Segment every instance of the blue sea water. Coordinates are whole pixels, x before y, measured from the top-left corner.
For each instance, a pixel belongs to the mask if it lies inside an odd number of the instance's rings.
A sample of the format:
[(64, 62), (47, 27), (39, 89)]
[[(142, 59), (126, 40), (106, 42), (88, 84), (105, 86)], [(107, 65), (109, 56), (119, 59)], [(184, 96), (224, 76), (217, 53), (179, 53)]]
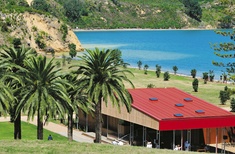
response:
[(214, 51), (211, 47), (211, 43), (231, 42), (228, 37), (224, 37), (215, 33), (214, 30), (133, 30), (123, 31), (119, 30), (115, 31), (103, 31), (79, 31), (75, 32), (75, 33), (82, 45), (82, 47), (92, 49), (95, 47), (108, 49), (114, 49), (119, 48), (122, 52), (122, 57), (124, 61), (130, 64), (130, 67), (137, 67), (137, 61), (141, 60), (143, 64), (142, 67), (146, 64), (149, 66), (149, 69), (155, 70), (156, 63), (162, 67), (162, 71), (168, 71), (172, 73), (173, 71), (172, 67), (177, 65), (178, 69), (177, 73), (186, 75), (190, 75), (192, 69), (197, 69), (197, 77), (202, 77), (202, 72), (209, 72), (209, 70), (213, 70), (215, 75), (215, 79), (219, 79), (219, 77), (225, 70), (222, 68), (212, 65), (212, 60), (219, 61), (224, 61), (229, 59), (223, 59), (215, 56)]

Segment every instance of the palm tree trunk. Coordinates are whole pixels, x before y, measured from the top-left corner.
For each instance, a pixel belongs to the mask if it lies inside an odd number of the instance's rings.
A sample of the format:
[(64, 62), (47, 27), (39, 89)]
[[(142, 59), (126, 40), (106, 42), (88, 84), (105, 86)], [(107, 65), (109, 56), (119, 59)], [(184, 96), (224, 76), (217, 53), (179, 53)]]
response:
[(101, 143), (101, 137), (102, 121), (101, 106), (101, 100), (96, 104), (95, 109), (95, 136), (96, 134), (94, 142), (97, 143)]
[(72, 114), (73, 116), (73, 111), (69, 111), (68, 116), (68, 139), (69, 141), (73, 141), (73, 118)]
[(39, 140), (43, 140), (43, 122), (40, 112), (40, 108), (38, 108), (37, 123), (37, 139)]
[(21, 139), (21, 114), (20, 112), (14, 121), (14, 139)]

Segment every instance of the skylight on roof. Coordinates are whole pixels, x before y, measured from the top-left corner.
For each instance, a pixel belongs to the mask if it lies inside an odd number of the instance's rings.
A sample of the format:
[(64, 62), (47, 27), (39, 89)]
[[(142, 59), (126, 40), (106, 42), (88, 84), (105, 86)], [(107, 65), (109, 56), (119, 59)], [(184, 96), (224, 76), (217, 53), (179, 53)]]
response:
[(175, 117), (183, 117), (183, 114), (179, 113), (174, 114)]
[(205, 111), (203, 110), (195, 110), (196, 113), (205, 113)]
[(177, 104), (174, 105), (178, 107), (183, 107), (185, 105), (181, 103), (177, 103)]
[(188, 102), (192, 102), (193, 100), (190, 98), (184, 98), (184, 101)]
[(157, 101), (158, 99), (159, 98), (153, 97), (148, 99), (151, 101)]

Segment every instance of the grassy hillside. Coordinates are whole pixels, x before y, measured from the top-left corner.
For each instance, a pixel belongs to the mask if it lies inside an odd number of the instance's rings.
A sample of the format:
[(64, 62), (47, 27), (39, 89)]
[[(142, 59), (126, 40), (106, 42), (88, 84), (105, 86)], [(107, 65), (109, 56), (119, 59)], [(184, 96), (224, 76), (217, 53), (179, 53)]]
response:
[(215, 0), (202, 0), (198, 1), (202, 11), (202, 17), (200, 22), (187, 15), (187, 7), (183, 4), (184, 0), (135, 0), (90, 0), (86, 1), (78, 0), (70, 0), (66, 1), (60, 0), (32, 0), (43, 3), (43, 6), (28, 4), (26, 0), (1, 0), (2, 4), (0, 7), (0, 11), (5, 13), (20, 12), (28, 11), (43, 14), (50, 14), (58, 18), (63, 21), (65, 21), (75, 28), (75, 27), (82, 28), (179, 28), (208, 28), (207, 25), (211, 28), (215, 28), (219, 26), (219, 20), (228, 15), (234, 20), (234, 9), (235, 5), (234, 2), (227, 1)]
[[(31, 41), (35, 34), (29, 34), (28, 27), (24, 25), (22, 18), (24, 16), (23, 13), (28, 12), (32, 14), (41, 16), (45, 19), (51, 19), (46, 21), (49, 27), (57, 28), (58, 32), (63, 32), (59, 27), (51, 22), (56, 21), (60, 24), (66, 23), (73, 28), (88, 29), (104, 29), (137, 28), (167, 29), (198, 28), (206, 29), (211, 28), (231, 28), (235, 26), (235, 2), (228, 0), (222, 2), (222, 0), (204, 0), (196, 1), (195, 8), (187, 5), (188, 0), (144, 0), (88, 0), (86, 1), (80, 0), (5, 0), (0, 0), (1, 3), (0, 8), (0, 45), (8, 44), (16, 37), (21, 37), (24, 42)], [(199, 12), (199, 18), (195, 17), (195, 12)], [(36, 19), (30, 18), (31, 22)], [(61, 39), (60, 42), (64, 42)]]

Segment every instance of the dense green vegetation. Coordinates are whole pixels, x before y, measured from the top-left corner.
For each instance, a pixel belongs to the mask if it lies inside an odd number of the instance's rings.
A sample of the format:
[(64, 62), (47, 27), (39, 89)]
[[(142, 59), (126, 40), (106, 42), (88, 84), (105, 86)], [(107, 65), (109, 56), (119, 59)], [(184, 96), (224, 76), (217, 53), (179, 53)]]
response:
[(31, 12), (36, 12), (42, 14), (50, 14), (68, 23), (73, 27), (84, 28), (162, 28), (178, 28), (176, 29), (185, 28), (204, 28), (208, 25), (220, 28), (230, 28), (234, 26), (234, 2), (231, 0), (199, 0), (201, 1), (193, 0), (147, 0), (143, 1), (139, 0), (110, 0), (106, 1), (102, 0), (101, 1), (91, 0), (87, 1), (79, 0), (70, 0), (66, 1), (60, 0), (33, 0), (31, 5), (27, 4), (26, 0), (2, 0), (2, 4), (0, 7), (0, 11), (5, 13), (16, 12), (22, 13), (26, 11)]

